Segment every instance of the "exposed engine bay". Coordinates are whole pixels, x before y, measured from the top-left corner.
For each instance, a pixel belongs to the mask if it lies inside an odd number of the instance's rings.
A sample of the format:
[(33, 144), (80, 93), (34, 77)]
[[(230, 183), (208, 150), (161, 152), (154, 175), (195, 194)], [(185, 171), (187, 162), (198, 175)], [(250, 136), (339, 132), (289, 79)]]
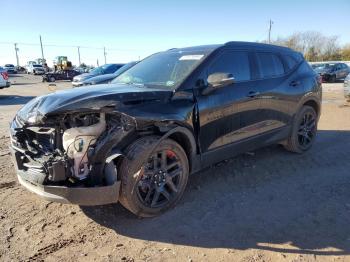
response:
[(129, 134), (135, 125), (132, 118), (122, 114), (103, 112), (92, 112), (90, 113), (74, 113), (61, 116), (51, 117), (45, 120), (45, 126), (39, 125), (26, 126), (18, 116), (12, 124), (14, 132), (11, 136), (12, 146), (16, 149), (16, 153), (21, 159), (17, 160), (18, 168), (24, 170), (29, 175), (36, 174), (35, 182), (39, 184), (76, 185), (84, 184), (88, 186), (103, 185), (107, 185), (113, 183), (117, 178), (117, 171), (113, 161), (109, 161), (105, 167), (105, 161), (112, 152), (113, 145), (119, 140)]

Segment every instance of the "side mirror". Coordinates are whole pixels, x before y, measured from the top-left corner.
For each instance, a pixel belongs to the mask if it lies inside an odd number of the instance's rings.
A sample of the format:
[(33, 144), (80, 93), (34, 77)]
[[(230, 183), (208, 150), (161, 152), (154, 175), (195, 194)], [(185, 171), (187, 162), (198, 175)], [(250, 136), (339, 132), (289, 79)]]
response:
[(234, 83), (234, 78), (232, 74), (230, 73), (214, 73), (210, 75), (209, 75), (207, 80), (208, 86), (203, 90), (202, 94), (205, 95), (206, 95), (217, 89), (221, 88)]

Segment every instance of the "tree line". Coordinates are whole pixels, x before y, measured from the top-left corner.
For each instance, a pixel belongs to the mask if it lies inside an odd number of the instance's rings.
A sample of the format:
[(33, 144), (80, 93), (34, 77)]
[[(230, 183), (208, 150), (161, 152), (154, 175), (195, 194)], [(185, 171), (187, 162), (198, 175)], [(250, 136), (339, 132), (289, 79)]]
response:
[(350, 43), (342, 46), (339, 43), (339, 36), (326, 36), (319, 32), (313, 31), (307, 31), (305, 32), (296, 32), (289, 36), (285, 37), (280, 37), (270, 42), (273, 44), (284, 46), (291, 48), (302, 53), (307, 61), (313, 62), (322, 61), (350, 61)]

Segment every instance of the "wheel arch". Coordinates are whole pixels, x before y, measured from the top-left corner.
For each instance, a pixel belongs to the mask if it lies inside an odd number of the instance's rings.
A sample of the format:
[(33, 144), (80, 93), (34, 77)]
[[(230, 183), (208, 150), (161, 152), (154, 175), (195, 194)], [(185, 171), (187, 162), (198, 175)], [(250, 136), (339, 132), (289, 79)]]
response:
[(315, 111), (318, 117), (319, 115), (320, 110), (320, 106), (314, 99), (310, 99), (306, 101), (303, 104), (303, 106), (308, 106), (312, 107)]
[(315, 111), (317, 115), (318, 119), (319, 119), (321, 112), (321, 98), (317, 97), (314, 95), (306, 95), (308, 96), (303, 97), (299, 103), (298, 110), (296, 111), (296, 115), (301, 110), (303, 106), (311, 106)]
[[(189, 169), (190, 173), (197, 170), (199, 161), (197, 161), (197, 148), (194, 136), (192, 132), (188, 128), (180, 126), (176, 126), (161, 135), (158, 141), (149, 151), (153, 151), (163, 140), (168, 138), (173, 140), (181, 146), (185, 152), (189, 162)], [(114, 148), (111, 153), (111, 155), (106, 162), (113, 161), (118, 166), (122, 160), (125, 156), (122, 149)], [(152, 134), (155, 135), (157, 134)]]
[(173, 140), (179, 144), (184, 150), (187, 156), (189, 163), (190, 174), (195, 168), (196, 143), (193, 135), (188, 129), (178, 126), (180, 127), (176, 127), (165, 134), (161, 139), (162, 140), (166, 138), (169, 138)]

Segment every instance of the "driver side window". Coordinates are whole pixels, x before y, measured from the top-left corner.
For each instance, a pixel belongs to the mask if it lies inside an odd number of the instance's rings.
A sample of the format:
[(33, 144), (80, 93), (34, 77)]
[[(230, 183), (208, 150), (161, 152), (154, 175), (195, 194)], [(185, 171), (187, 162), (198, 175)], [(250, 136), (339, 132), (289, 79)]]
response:
[(236, 81), (246, 81), (251, 80), (251, 73), (248, 52), (242, 51), (230, 51), (226, 50), (219, 55), (209, 67), (208, 75), (215, 73), (231, 73)]

